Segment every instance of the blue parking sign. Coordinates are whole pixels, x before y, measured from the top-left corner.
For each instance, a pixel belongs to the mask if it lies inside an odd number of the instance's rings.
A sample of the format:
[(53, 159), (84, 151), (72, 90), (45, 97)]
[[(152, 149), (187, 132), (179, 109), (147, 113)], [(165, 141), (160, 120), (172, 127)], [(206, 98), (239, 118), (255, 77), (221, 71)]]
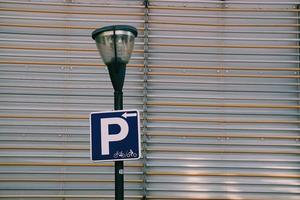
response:
[(139, 112), (136, 110), (116, 110), (118, 111), (102, 112), (97, 112), (91, 113), (90, 118), (91, 147), (91, 159), (95, 161), (111, 161), (132, 160), (139, 159), (141, 155), (140, 132), (140, 125)]

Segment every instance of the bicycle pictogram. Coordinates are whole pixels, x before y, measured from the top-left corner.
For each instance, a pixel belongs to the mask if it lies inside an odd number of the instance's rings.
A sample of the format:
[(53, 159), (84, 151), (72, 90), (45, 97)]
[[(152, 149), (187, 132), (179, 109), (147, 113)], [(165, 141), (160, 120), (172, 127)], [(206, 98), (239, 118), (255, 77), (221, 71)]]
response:
[(137, 157), (137, 153), (134, 153), (131, 148), (126, 154), (127, 159), (128, 158), (132, 158)]
[(131, 148), (128, 152), (127, 150), (126, 153), (123, 153), (123, 151), (118, 151), (115, 153), (114, 153), (113, 157), (116, 158), (133, 158), (137, 157), (137, 153), (133, 152), (133, 151)]
[(127, 155), (122, 152), (124, 151), (118, 151), (112, 156), (115, 158), (125, 158), (126, 156)]

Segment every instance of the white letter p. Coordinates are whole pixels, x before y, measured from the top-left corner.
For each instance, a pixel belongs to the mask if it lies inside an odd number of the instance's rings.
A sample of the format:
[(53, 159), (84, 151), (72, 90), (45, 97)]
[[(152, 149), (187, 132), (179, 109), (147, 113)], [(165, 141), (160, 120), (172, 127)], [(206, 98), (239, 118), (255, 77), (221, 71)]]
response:
[[(101, 132), (101, 149), (102, 155), (109, 155), (109, 143), (111, 142), (120, 141), (127, 137), (129, 130), (127, 122), (122, 118), (104, 118), (100, 120)], [(111, 134), (109, 132), (109, 125), (113, 125), (114, 124), (119, 125), (120, 127), (120, 131), (119, 133)]]

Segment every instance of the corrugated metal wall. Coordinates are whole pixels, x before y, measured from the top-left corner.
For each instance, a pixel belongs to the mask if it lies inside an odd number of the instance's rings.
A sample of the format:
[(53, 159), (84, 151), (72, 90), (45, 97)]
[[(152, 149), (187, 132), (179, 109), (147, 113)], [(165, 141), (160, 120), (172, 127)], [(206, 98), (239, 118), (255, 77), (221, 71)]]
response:
[(299, 100), (299, 14), (298, 1), (264, 0), (231, 0), (225, 1), (189, 0), (185, 1), (173, 0), (115, 0), (97, 1), (70, 0), (26, 1), (0, 1), (0, 59), (0, 108), (0, 199), (113, 199), (114, 190), (113, 163), (93, 164), (89, 159), (89, 112), (113, 109), (112, 89), (107, 70), (102, 63), (90, 34), (95, 28), (111, 24), (129, 24), (138, 28), (139, 34), (128, 69), (124, 89), (124, 109), (136, 108), (142, 111), (143, 150), (144, 158), (139, 161), (125, 162), (126, 199), (183, 199), (300, 199)]
[[(114, 172), (113, 163), (93, 164), (89, 157), (89, 112), (94, 111), (113, 110), (113, 93), (107, 70), (99, 58), (99, 54), (91, 37), (91, 33), (95, 28), (111, 24), (132, 24), (139, 29), (141, 37), (137, 41), (130, 65), (128, 67), (125, 86), (125, 108), (130, 109), (134, 108), (142, 109), (143, 87), (143, 27), (144, 7), (139, 0), (102, 2), (92, 1), (6, 1), (1, 3), (1, 86), (1, 184), (0, 197), (5, 198), (9, 196), (32, 199), (35, 195), (41, 199), (53, 198), (60, 199), (87, 199), (86, 197), (114, 198)], [(139, 199), (142, 195), (142, 161), (126, 163), (126, 199)]]
[(298, 199), (300, 194), (299, 181), (299, 82), (298, 37), (298, 10), (291, 4), (272, 0), (265, 4), (258, 1), (239, 1), (196, 3), (202, 1), (151, 1), (149, 12), (150, 31), (149, 36), (149, 66), (148, 81), (147, 146), (147, 190), (150, 199), (164, 199), (168, 196), (174, 197), (208, 199)]

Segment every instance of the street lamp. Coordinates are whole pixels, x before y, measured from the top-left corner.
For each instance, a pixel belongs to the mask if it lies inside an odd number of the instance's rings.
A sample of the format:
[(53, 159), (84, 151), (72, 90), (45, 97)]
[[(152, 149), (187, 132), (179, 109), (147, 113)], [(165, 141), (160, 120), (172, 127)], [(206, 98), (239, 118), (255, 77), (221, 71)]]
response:
[[(100, 28), (93, 31), (92, 36), (96, 43), (99, 52), (102, 58), (103, 62), (107, 65), (110, 77), (114, 90), (114, 110), (123, 110), (123, 93), (122, 91), (124, 83), (126, 68), (126, 64), (128, 63), (131, 56), (134, 45), (134, 41), (137, 36), (137, 29), (131, 26), (125, 25), (113, 25)], [(123, 161), (115, 161), (115, 200), (124, 200), (124, 175), (123, 171), (124, 165)]]
[(122, 91), (125, 75), (126, 65), (129, 61), (134, 45), (134, 40), (137, 35), (137, 31), (134, 27), (126, 25), (115, 25), (111, 26), (108, 26), (97, 29), (92, 33), (92, 37), (95, 41), (98, 49), (102, 58), (104, 63), (108, 66), (110, 77), (115, 91)]

